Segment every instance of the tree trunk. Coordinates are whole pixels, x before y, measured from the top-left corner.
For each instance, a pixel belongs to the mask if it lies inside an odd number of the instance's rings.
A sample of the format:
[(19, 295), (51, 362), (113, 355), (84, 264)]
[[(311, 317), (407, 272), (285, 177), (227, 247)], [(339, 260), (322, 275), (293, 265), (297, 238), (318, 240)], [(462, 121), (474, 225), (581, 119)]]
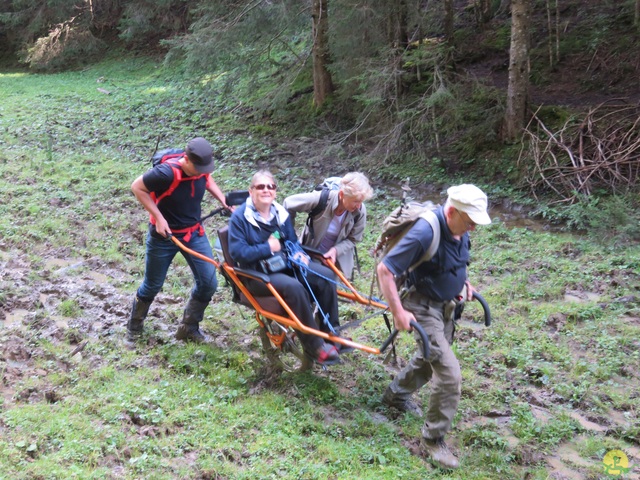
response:
[(454, 11), (453, 0), (444, 0), (444, 33), (446, 41), (449, 47), (453, 47), (454, 41)]
[(517, 140), (521, 135), (525, 125), (529, 82), (529, 46), (530, 0), (511, 0), (512, 18), (509, 73), (508, 83), (507, 100), (503, 132), (503, 140), (510, 142)]
[[(547, 25), (548, 31), (548, 46), (549, 64), (550, 68), (554, 68), (559, 61), (559, 26), (560, 22), (559, 13), (559, 5), (558, 0), (555, 0), (555, 8), (552, 13), (551, 0), (546, 0)], [(552, 22), (552, 16), (554, 19)]]
[(407, 5), (406, 0), (394, 0), (392, 8), (389, 18), (390, 23), (389, 28), (389, 36), (392, 47), (393, 55), (392, 60), (395, 89), (395, 93), (396, 99), (404, 93), (404, 87), (402, 81), (403, 67), (402, 69), (403, 55), (408, 45), (407, 24)]
[(314, 93), (313, 98), (313, 104), (318, 108), (322, 107), (326, 99), (334, 91), (331, 75), (327, 67), (330, 63), (330, 59), (328, 41), (328, 0), (313, 0), (312, 25), (313, 45), (312, 49)]
[(550, 4), (550, 0), (546, 0), (547, 27), (548, 31), (547, 38), (548, 49), (549, 65), (552, 69), (554, 65), (553, 45), (552, 28), (551, 8)]
[(408, 45), (407, 22), (407, 4), (406, 0), (395, 0), (391, 9), (389, 17), (390, 24), (389, 27), (389, 39), (394, 49), (404, 50)]
[[(482, 27), (490, 21), (492, 16), (492, 11), (491, 0), (476, 0), (474, 7), (475, 12), (476, 16), (476, 22)], [(444, 1), (450, 1), (446, 0)]]

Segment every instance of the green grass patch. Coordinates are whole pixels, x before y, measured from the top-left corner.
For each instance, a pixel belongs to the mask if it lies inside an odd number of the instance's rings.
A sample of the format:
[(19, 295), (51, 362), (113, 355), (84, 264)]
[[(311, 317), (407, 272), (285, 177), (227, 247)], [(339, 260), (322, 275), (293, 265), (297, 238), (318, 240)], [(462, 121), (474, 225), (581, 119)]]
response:
[[(152, 60), (122, 57), (75, 72), (45, 75), (0, 74), (0, 187), (0, 267), (9, 274), (0, 278), (0, 305), (5, 316), (0, 332), (4, 394), (0, 399), (0, 478), (224, 478), (387, 479), (442, 478), (443, 473), (430, 467), (416, 447), (423, 421), (407, 414), (394, 418), (379, 399), (396, 369), (381, 356), (356, 352), (331, 370), (288, 374), (273, 372), (262, 355), (252, 312), (234, 304), (223, 279), (201, 326), (213, 339), (212, 345), (179, 345), (172, 338), (193, 282), (186, 262), (178, 255), (146, 323), (142, 340), (131, 347), (123, 343), (124, 326), (143, 268), (147, 215), (130, 193), (130, 183), (148, 168), (154, 146), (180, 146), (195, 134), (208, 137), (223, 156), (213, 176), (224, 191), (244, 188), (257, 167), (272, 167), (284, 195), (310, 189), (321, 176), (363, 165), (336, 148), (336, 165), (317, 165), (318, 171), (299, 161), (272, 163), (281, 145), (248, 130), (230, 101), (196, 84), (184, 83)], [(640, 248), (634, 244), (604, 244), (579, 235), (514, 227), (499, 220), (474, 232), (470, 278), (492, 307), (493, 325), (485, 329), (478, 304), (467, 304), (454, 347), (463, 371), (462, 399), (449, 440), (463, 466), (451, 479), (548, 478), (552, 467), (544, 461), (573, 440), (581, 459), (591, 466), (571, 468), (582, 476), (600, 468), (603, 455), (612, 448), (628, 449), (638, 434), (640, 400), (632, 386), (639, 384)], [(368, 203), (368, 228), (358, 249), (361, 268), (353, 283), (368, 295), (376, 260), (370, 255), (383, 218), (398, 204), (398, 189), (371, 174), (377, 196)], [(378, 347), (389, 334), (379, 316), (353, 331), (355, 339)], [(395, 170), (399, 178), (441, 178), (446, 168), (418, 161)], [(416, 348), (410, 335), (398, 336), (397, 355), (406, 363)], [(340, 305), (344, 319), (368, 313), (360, 306)], [(491, 197), (512, 194), (510, 186), (486, 185)], [(226, 219), (214, 218), (206, 222), (211, 241)], [(414, 395), (422, 405), (428, 405), (428, 387)], [(217, 207), (208, 199), (204, 211)], [(8, 314), (24, 311), (16, 321)], [(588, 420), (604, 429), (589, 428)]]

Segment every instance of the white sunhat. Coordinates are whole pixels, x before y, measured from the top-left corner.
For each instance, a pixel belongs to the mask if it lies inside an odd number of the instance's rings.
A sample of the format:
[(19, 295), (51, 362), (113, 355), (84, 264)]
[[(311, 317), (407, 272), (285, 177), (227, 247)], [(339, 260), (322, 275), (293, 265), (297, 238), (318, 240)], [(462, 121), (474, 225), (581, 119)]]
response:
[(447, 191), (450, 203), (454, 208), (467, 214), (472, 221), (479, 225), (486, 225), (491, 224), (491, 219), (487, 212), (488, 203), (486, 195), (476, 186), (469, 184), (464, 184), (456, 186), (450, 187)]

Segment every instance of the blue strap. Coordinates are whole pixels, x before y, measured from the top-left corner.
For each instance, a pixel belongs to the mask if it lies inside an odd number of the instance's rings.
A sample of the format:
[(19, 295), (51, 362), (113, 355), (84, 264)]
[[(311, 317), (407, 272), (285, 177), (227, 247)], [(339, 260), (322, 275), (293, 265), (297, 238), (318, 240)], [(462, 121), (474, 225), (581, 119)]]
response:
[[(293, 270), (297, 279), (305, 284), (313, 299), (321, 315), (323, 323), (335, 336), (337, 333), (328, 318), (328, 313), (324, 312), (313, 291), (307, 280), (307, 275), (309, 271), (308, 265), (294, 257), (300, 254), (305, 257), (310, 261), (309, 257), (299, 245), (288, 240), (285, 243), (285, 248), (288, 254), (288, 259), (292, 266), (297, 266), (298, 268)], [(335, 283), (330, 279), (327, 278), (316, 272), (312, 272), (319, 276)]]
[[(309, 260), (309, 257), (299, 244), (291, 241), (287, 239), (284, 246), (287, 253), (288, 261), (291, 267), (298, 267), (293, 269), (299, 281), (303, 282), (306, 286), (317, 306), (322, 316), (324, 325), (334, 334), (337, 334), (335, 329), (331, 324), (328, 318), (328, 314), (323, 311), (308, 282), (307, 275), (309, 271), (319, 277), (345, 290), (350, 290), (347, 286), (340, 282), (332, 278), (327, 277), (316, 271), (310, 270), (304, 262), (293, 258), (297, 254), (301, 254)], [(384, 302), (380, 299), (370, 296), (366, 299), (382, 303)], [(302, 275), (302, 279), (297, 276)]]
[[(287, 251), (288, 256), (288, 260), (291, 266), (298, 266), (302, 269), (308, 266), (302, 262), (294, 261), (291, 257), (290, 251), (301, 252), (304, 256), (309, 257), (299, 245), (294, 243), (290, 241), (285, 241), (285, 248)], [(330, 278), (325, 276), (316, 271), (312, 271), (312, 273), (319, 277), (324, 279), (329, 282), (345, 290), (349, 290), (351, 289), (342, 283), (332, 278)], [(375, 301), (381, 303), (386, 303), (381, 299), (374, 296), (366, 296), (367, 300)]]

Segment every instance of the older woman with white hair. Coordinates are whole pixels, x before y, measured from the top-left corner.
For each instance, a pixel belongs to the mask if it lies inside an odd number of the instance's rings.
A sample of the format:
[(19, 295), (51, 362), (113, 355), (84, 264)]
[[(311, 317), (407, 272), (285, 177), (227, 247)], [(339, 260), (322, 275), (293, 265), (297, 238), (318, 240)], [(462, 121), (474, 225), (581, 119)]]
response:
[(322, 190), (293, 195), (286, 198), (283, 203), (284, 208), (288, 211), (294, 222), (296, 213), (304, 212), (310, 215), (300, 237), (301, 243), (324, 253), (324, 257), (332, 260), (340, 268), (347, 278), (352, 278), (354, 265), (355, 244), (362, 240), (366, 224), (366, 209), (364, 202), (373, 196), (373, 191), (366, 176), (359, 172), (349, 172), (339, 180), (339, 189), (329, 190), (325, 205), (320, 211), (316, 211), (322, 200)]

